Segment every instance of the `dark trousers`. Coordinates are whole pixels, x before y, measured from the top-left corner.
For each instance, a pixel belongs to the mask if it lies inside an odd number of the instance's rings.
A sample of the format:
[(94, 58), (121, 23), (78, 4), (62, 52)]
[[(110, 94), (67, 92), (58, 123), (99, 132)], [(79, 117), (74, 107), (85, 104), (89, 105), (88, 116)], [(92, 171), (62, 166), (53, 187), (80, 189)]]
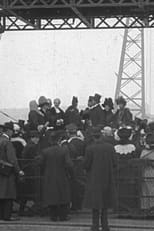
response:
[(77, 177), (76, 179), (73, 179), (71, 183), (71, 203), (72, 201), (71, 209), (74, 210), (81, 210), (82, 206), (82, 196), (83, 192), (81, 191), (84, 191), (80, 189), (81, 187), (77, 181)]
[[(99, 221), (100, 211), (97, 209), (92, 209), (92, 231), (98, 231), (99, 229)], [(106, 209), (102, 209), (101, 212), (101, 226), (103, 231), (109, 231), (108, 220), (107, 214), (107, 210)]]
[(11, 216), (12, 211), (13, 201), (12, 199), (0, 199), (0, 219), (3, 220), (9, 220)]
[(61, 220), (65, 220), (67, 218), (68, 212), (68, 208), (67, 204), (63, 204), (59, 205), (51, 205), (50, 208), (50, 215), (51, 219), (56, 221), (59, 216), (60, 221)]

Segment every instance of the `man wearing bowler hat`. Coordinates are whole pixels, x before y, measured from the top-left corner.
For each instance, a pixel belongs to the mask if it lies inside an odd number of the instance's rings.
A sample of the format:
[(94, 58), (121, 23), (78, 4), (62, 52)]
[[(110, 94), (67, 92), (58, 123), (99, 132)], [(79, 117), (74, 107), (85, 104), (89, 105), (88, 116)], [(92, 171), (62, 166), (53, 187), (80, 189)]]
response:
[(66, 126), (66, 131), (68, 136), (67, 145), (69, 152), (71, 158), (74, 164), (73, 169), (73, 176), (71, 179), (71, 202), (72, 202), (71, 206), (71, 210), (75, 211), (80, 210), (81, 210), (82, 206), (83, 195), (84, 189), (82, 180), (84, 176), (84, 172), (82, 164), (82, 160), (84, 155), (85, 149), (85, 144), (82, 138), (80, 138), (77, 134), (77, 126), (74, 124), (72, 123)]
[(0, 219), (2, 220), (6, 220), (8, 221), (13, 219), (11, 217), (13, 200), (16, 199), (16, 188), (15, 179), (16, 175), (22, 176), (24, 175), (23, 171), (20, 170), (17, 160), (15, 151), (10, 139), (13, 134), (13, 129), (14, 129), (12, 121), (7, 123), (5, 123), (3, 129), (3, 133), (0, 137), (0, 160), (5, 161), (12, 165), (12, 172), (8, 176), (1, 174), (0, 175)]

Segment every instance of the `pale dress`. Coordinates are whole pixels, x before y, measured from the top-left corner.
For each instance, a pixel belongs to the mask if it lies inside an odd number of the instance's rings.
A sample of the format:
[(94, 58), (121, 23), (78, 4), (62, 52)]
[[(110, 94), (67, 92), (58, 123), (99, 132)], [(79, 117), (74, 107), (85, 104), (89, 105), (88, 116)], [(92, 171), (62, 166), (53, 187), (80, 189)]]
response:
[[(141, 186), (141, 209), (152, 209), (150, 208), (154, 207), (154, 165), (150, 164), (152, 165), (148, 165), (144, 167), (143, 166), (143, 171), (142, 175), (143, 179)], [(140, 159), (145, 159), (154, 160), (154, 150), (150, 150), (146, 149), (142, 151)]]

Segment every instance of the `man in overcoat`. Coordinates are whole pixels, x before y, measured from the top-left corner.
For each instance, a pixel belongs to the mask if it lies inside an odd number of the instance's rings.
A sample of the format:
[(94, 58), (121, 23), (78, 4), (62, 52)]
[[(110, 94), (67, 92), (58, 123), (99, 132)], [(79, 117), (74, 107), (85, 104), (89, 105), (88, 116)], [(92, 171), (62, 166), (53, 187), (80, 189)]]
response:
[(73, 167), (73, 176), (71, 180), (71, 210), (76, 211), (81, 209), (82, 208), (82, 204), (84, 188), (83, 184), (84, 176), (84, 170), (82, 164), (82, 159), (84, 155), (85, 151), (85, 144), (83, 140), (77, 135), (77, 126), (73, 123), (66, 126), (66, 131), (68, 136), (67, 145), (69, 151), (70, 157), (73, 162), (74, 166)]
[(88, 177), (85, 196), (84, 205), (87, 209), (88, 208), (92, 209), (92, 231), (99, 231), (99, 214), (101, 210), (101, 225), (103, 231), (109, 231), (107, 216), (107, 209), (112, 208), (116, 205), (115, 186), (113, 174), (113, 170), (116, 165), (116, 160), (114, 159), (115, 155), (114, 148), (111, 144), (107, 143), (102, 143), (100, 128), (96, 127), (92, 129), (92, 133), (94, 141), (91, 145), (87, 147), (83, 163), (85, 168), (87, 172)]
[(97, 126), (100, 125), (105, 126), (105, 114), (103, 109), (100, 104), (100, 102), (101, 96), (99, 94), (95, 94), (94, 99), (94, 106), (91, 107), (89, 111), (89, 118), (91, 122), (92, 127), (93, 126)]
[(49, 207), (50, 209), (50, 217), (52, 221), (57, 221), (58, 217), (61, 221), (63, 221), (67, 220), (67, 207), (70, 202), (70, 191), (69, 182), (66, 169), (72, 168), (73, 165), (71, 160), (69, 156), (69, 153), (67, 148), (59, 145), (58, 143), (60, 136), (59, 131), (56, 131), (51, 134), (52, 136), (52, 146), (48, 148), (43, 151), (40, 157), (40, 160), (44, 169), (44, 172), (43, 177), (44, 175), (43, 184), (43, 202), (45, 207)]
[(12, 143), (11, 143), (10, 139), (13, 133), (13, 123), (9, 122), (10, 123), (5, 123), (4, 127), (4, 131), (2, 135), (0, 137), (0, 160), (6, 161), (11, 164), (13, 165), (13, 167), (12, 171), (9, 176), (7, 176), (0, 174), (0, 220), (6, 220), (8, 221), (13, 219), (11, 217), (13, 200), (16, 199), (16, 176), (18, 173), (21, 177), (22, 176), (24, 175), (23, 171), (20, 170), (17, 160), (15, 150)]
[(83, 126), (82, 125), (81, 118), (78, 107), (78, 98), (74, 96), (73, 95), (72, 104), (72, 105), (67, 108), (65, 112), (65, 124), (67, 125), (72, 123), (76, 125), (79, 129), (82, 129)]
[(19, 212), (21, 216), (22, 215), (24, 214), (24, 210), (27, 200), (31, 200), (35, 203), (39, 201), (40, 199), (40, 179), (38, 178), (40, 175), (40, 170), (38, 166), (36, 164), (35, 158), (39, 155), (40, 151), (39, 145), (38, 144), (40, 137), (40, 135), (38, 131), (37, 130), (29, 131), (27, 143), (22, 152), (22, 158), (20, 164), (21, 162), (22, 169), (24, 169), (24, 172), (26, 177), (24, 181), (23, 182), (19, 182), (18, 187), (19, 189), (18, 196), (20, 200), (20, 208)]

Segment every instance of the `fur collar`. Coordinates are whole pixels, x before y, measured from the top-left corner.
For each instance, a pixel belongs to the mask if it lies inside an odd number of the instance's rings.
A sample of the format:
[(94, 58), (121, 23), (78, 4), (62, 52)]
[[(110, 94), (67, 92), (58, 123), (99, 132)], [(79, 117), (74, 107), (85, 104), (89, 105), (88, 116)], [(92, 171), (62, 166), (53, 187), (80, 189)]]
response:
[(136, 150), (135, 146), (132, 144), (119, 145), (121, 144), (117, 145), (116, 144), (115, 149), (116, 153), (120, 153), (118, 154), (123, 155), (124, 154), (125, 155), (130, 154)]

